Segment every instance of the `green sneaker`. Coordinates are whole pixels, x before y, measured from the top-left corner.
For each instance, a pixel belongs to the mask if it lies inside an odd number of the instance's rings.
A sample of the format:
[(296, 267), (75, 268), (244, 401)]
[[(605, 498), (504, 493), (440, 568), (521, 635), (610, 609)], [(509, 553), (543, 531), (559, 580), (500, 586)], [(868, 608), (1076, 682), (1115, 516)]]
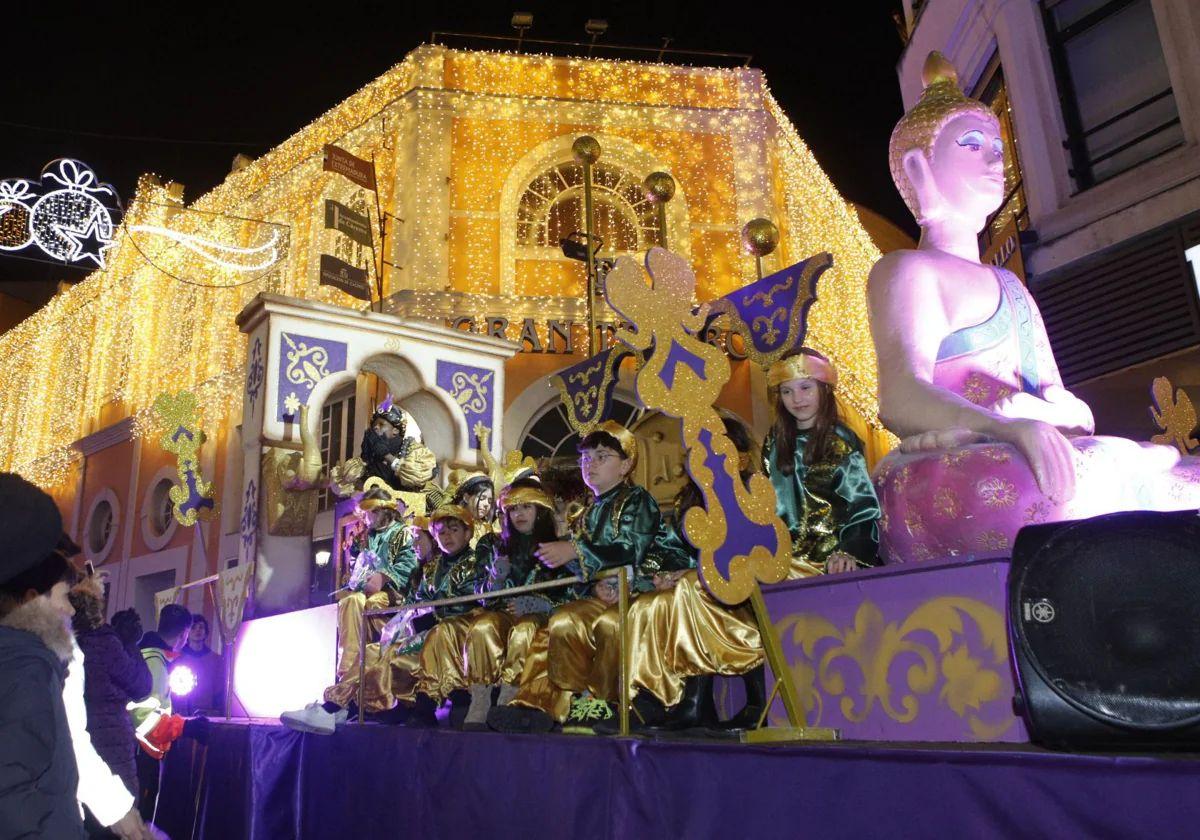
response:
[(592, 735), (599, 734), (597, 727), (611, 721), (614, 717), (614, 712), (609, 703), (585, 693), (577, 696), (573, 699), (567, 719), (563, 726), (563, 733), (570, 734)]

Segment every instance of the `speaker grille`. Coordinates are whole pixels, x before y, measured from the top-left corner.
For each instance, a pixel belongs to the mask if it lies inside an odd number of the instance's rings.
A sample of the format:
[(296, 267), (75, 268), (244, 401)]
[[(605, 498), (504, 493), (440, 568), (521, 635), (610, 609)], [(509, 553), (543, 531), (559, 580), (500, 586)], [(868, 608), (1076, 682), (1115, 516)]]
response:
[(1018, 588), (1019, 631), (1041, 676), (1062, 698), (1108, 721), (1144, 727), (1174, 727), (1200, 718), (1200, 520), (1194, 514), (1171, 522), (1179, 527), (1164, 528), (1162, 514), (1131, 515), (1097, 528), (1097, 523), (1081, 523), (1057, 532), (1043, 545), (1024, 567)]

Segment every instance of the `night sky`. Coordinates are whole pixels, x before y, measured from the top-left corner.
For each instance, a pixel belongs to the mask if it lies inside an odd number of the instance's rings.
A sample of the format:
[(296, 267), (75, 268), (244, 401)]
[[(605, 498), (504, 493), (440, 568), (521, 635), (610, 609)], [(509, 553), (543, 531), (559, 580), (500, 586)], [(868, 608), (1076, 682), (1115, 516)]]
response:
[[(509, 36), (512, 10), (532, 11), (536, 21), (528, 37), (585, 41), (584, 24), (589, 17), (607, 19), (610, 28), (600, 43), (658, 47), (663, 36), (672, 36), (672, 48), (753, 53), (752, 65), (763, 70), (778, 100), (835, 184), (848, 199), (870, 207), (911, 232), (916, 231), (889, 179), (886, 160), (887, 138), (902, 109), (895, 69), (902, 47), (893, 18), (900, 0), (844, 0), (838, 3), (793, 2), (783, 15), (753, 12), (767, 3), (648, 2), (475, 4), (445, 3), (330, 3), (328, 9), (281, 14), (247, 4), (234, 6), (162, 4), (139, 15), (63, 14), (58, 4), (43, 2), (5, 13), (5, 72), (0, 87), (0, 176), (36, 179), (44, 163), (61, 156), (85, 160), (125, 198), (132, 197), (138, 175), (147, 171), (186, 184), (185, 200), (191, 201), (223, 180), (236, 153), (259, 156), (395, 64), (436, 30)], [(0, 290), (31, 301), (45, 301), (59, 279), (79, 280), (86, 272), (0, 255)]]

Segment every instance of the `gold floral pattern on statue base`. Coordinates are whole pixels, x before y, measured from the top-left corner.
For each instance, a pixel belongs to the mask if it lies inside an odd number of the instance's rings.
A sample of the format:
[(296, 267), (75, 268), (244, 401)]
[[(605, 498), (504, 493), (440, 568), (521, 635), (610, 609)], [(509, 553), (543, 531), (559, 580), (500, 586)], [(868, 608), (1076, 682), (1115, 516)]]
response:
[[(869, 599), (858, 606), (851, 626), (841, 628), (825, 617), (811, 612), (793, 613), (776, 624), (808, 725), (842, 727), (845, 722), (862, 723), (873, 715), (883, 714), (894, 723), (918, 726), (923, 716), (944, 715), (946, 708), (962, 721), (963, 740), (994, 741), (1003, 735), (1017, 719), (1007, 710), (1008, 658), (1005, 618), (999, 610), (980, 600), (962, 596), (938, 596), (919, 604), (901, 620), (887, 621), (881, 608)], [(772, 720), (781, 726), (787, 722), (772, 709)]]

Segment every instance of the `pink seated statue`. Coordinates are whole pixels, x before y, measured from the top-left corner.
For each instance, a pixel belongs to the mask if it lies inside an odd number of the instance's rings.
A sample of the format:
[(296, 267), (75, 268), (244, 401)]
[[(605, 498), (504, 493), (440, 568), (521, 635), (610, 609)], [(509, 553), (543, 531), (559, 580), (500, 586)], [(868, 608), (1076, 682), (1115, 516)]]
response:
[(1094, 423), (1090, 408), (1064, 388), (1036, 303), (1013, 273), (981, 263), (976, 236), (1004, 196), (1003, 149), (999, 123), (988, 107), (961, 94), (953, 67), (937, 52), (926, 61), (923, 96), (895, 127), (889, 149), (892, 177), (923, 232), (917, 249), (890, 252), (874, 265), (868, 283), (869, 314), (879, 362), (880, 416), (902, 439), (901, 447), (878, 463), (874, 477), (882, 509), (880, 550), (886, 562), (1007, 556), (1017, 531), (1027, 524), (1081, 518), (1125, 510), (1176, 510), (1200, 507), (1200, 458), (1183, 457), (1173, 448), (1093, 435)]

